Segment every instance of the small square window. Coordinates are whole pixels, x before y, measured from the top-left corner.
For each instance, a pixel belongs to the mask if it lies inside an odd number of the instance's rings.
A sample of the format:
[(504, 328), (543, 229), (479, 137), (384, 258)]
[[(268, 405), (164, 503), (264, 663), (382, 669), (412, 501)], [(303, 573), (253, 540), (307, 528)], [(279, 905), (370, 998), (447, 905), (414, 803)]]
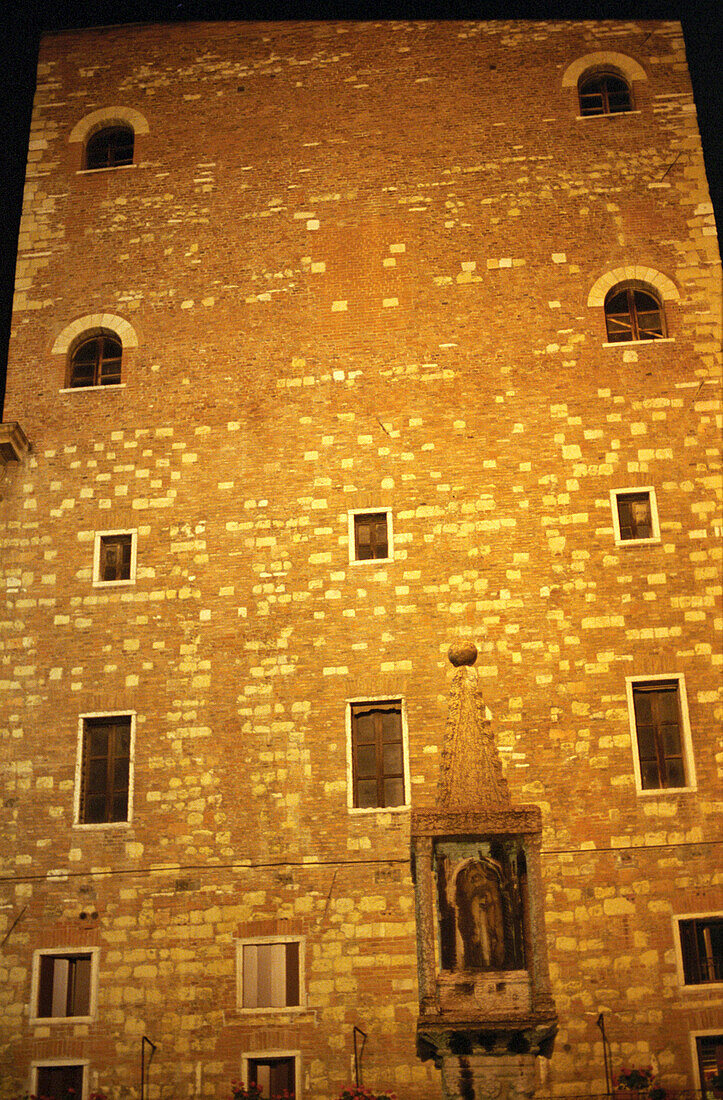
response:
[(613, 515), (615, 541), (617, 545), (626, 546), (660, 541), (660, 532), (655, 491), (652, 487), (642, 487), (629, 489), (612, 490), (610, 495)]
[(136, 531), (110, 531), (96, 533), (94, 556), (93, 583), (98, 586), (131, 584), (135, 582), (136, 570)]
[(247, 1085), (256, 1084), (261, 1090), (260, 1095), (265, 1098), (278, 1097), (285, 1093), (292, 1097), (299, 1097), (299, 1068), (300, 1061), (298, 1053), (269, 1051), (250, 1053), (242, 1057), (242, 1076)]
[(132, 785), (132, 755), (134, 726), (133, 715), (109, 715), (85, 716), (81, 718), (79, 784), (78, 788), (77, 821), (81, 825), (118, 823), (130, 820)]
[(723, 914), (709, 916), (703, 915), (676, 918), (680, 950), (680, 957), (683, 982), (686, 986), (702, 985), (723, 982)]
[(238, 1001), (240, 1009), (258, 1011), (273, 1011), (302, 1008), (304, 1002), (303, 959), (303, 942), (298, 938), (281, 937), (277, 939), (258, 939), (238, 943)]
[(58, 1020), (81, 1017), (89, 1018), (95, 1013), (95, 984), (97, 980), (97, 948), (83, 951), (71, 950), (45, 950), (37, 952), (34, 958), (32, 1002), (32, 1016), (37, 1019), (48, 1020)]
[(401, 699), (396, 700), (352, 701), (349, 706), (350, 809), (373, 810), (405, 807), (409, 785), (407, 739)]
[(390, 510), (380, 509), (381, 510), (353, 511), (349, 513), (349, 553), (351, 562), (386, 561), (393, 559), (392, 529), (392, 518)]
[(634, 750), (634, 764), (637, 787), (642, 792), (650, 791), (691, 789), (695, 787), (695, 776), (684, 677), (655, 676), (650, 678), (627, 677), (628, 702)]
[(33, 1066), (32, 1075), (33, 1079), (32, 1090), (34, 1095), (41, 1097), (45, 1100), (83, 1100), (85, 1093), (85, 1072), (87, 1063), (58, 1062), (59, 1063), (39, 1063)]

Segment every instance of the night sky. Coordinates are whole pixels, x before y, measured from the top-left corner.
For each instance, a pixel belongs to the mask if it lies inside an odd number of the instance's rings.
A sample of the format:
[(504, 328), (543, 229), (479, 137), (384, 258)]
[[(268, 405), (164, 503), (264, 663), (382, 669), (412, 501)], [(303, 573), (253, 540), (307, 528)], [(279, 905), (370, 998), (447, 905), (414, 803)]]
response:
[(708, 179), (715, 208), (719, 239), (723, 234), (723, 0), (505, 0), (449, 1), (365, 2), (358, 0), (304, 0), (294, 3), (230, 0), (0, 0), (3, 64), (0, 73), (0, 107), (4, 139), (0, 144), (0, 189), (2, 216), (0, 223), (0, 405), (2, 398), (19, 220), (38, 43), (43, 32), (66, 28), (145, 22), (176, 22), (224, 19), (260, 20), (307, 19), (372, 19), (387, 18), (428, 19), (562, 18), (571, 19), (676, 19), (682, 22), (704, 149)]

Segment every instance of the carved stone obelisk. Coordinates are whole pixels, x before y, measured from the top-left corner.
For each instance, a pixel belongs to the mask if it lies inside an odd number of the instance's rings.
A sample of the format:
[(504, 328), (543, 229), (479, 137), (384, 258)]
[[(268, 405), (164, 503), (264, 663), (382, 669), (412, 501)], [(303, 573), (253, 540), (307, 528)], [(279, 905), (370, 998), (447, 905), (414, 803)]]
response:
[(551, 1055), (557, 1021), (551, 994), (545, 940), (540, 863), (541, 811), (534, 805), (513, 805), (477, 682), (475, 645), (468, 641), (450, 647), (449, 658), (454, 667), (435, 807), (412, 810), (412, 856), (416, 895), (419, 980), (418, 1054), (440, 1066), (446, 1100), (517, 1100), (535, 1094), (535, 1057)]

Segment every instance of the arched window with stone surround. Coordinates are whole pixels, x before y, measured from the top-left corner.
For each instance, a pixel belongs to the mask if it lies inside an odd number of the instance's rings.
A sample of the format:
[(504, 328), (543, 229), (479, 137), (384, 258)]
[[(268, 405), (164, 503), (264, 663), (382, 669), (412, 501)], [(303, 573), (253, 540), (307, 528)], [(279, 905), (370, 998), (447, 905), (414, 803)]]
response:
[(606, 295), (604, 307), (608, 343), (663, 339), (666, 335), (664, 314), (661, 302), (651, 288), (634, 284), (614, 286)]
[(133, 164), (134, 144), (134, 131), (130, 126), (120, 125), (114, 125), (101, 128), (92, 134), (86, 143), (85, 152), (85, 168), (89, 170), (118, 167)]
[(632, 57), (616, 51), (600, 50), (577, 57), (564, 69), (561, 86), (569, 92), (571, 107), (579, 118), (619, 115), (638, 111), (645, 98), (644, 89), (647, 83), (647, 75), (641, 64)]
[[(138, 346), (138, 336), (134, 328), (126, 319), (115, 314), (101, 312), (82, 316), (67, 324), (57, 335), (52, 347), (52, 355), (62, 357), (62, 389), (79, 391), (103, 387), (122, 386), (126, 383), (125, 373), (128, 366), (132, 369), (135, 350)], [(60, 362), (57, 373), (61, 374)]]
[(583, 73), (578, 84), (578, 91), (581, 116), (616, 114), (631, 111), (633, 107), (631, 87), (621, 74), (604, 70)]
[(80, 171), (91, 171), (128, 166), (138, 163), (139, 149), (149, 132), (149, 125), (145, 116), (133, 108), (116, 105), (97, 109), (79, 120), (68, 135), (68, 142), (75, 151), (74, 155), (76, 168)]

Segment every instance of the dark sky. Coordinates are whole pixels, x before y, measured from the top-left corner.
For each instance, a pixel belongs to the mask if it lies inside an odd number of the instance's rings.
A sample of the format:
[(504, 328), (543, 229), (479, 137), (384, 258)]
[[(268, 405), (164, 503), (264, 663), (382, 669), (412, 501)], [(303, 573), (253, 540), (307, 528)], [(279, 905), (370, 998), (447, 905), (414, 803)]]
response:
[(3, 139), (0, 144), (0, 408), (2, 400), (19, 219), (38, 44), (41, 33), (64, 28), (143, 22), (178, 22), (200, 20), (437, 18), (490, 19), (498, 18), (677, 19), (682, 22), (706, 161), (709, 184), (714, 203), (719, 236), (723, 238), (723, 56), (723, 0), (499, 0), (366, 0), (288, 0), (286, 6), (278, 0), (129, 0), (0, 0), (0, 52), (3, 64), (0, 70), (0, 105)]

